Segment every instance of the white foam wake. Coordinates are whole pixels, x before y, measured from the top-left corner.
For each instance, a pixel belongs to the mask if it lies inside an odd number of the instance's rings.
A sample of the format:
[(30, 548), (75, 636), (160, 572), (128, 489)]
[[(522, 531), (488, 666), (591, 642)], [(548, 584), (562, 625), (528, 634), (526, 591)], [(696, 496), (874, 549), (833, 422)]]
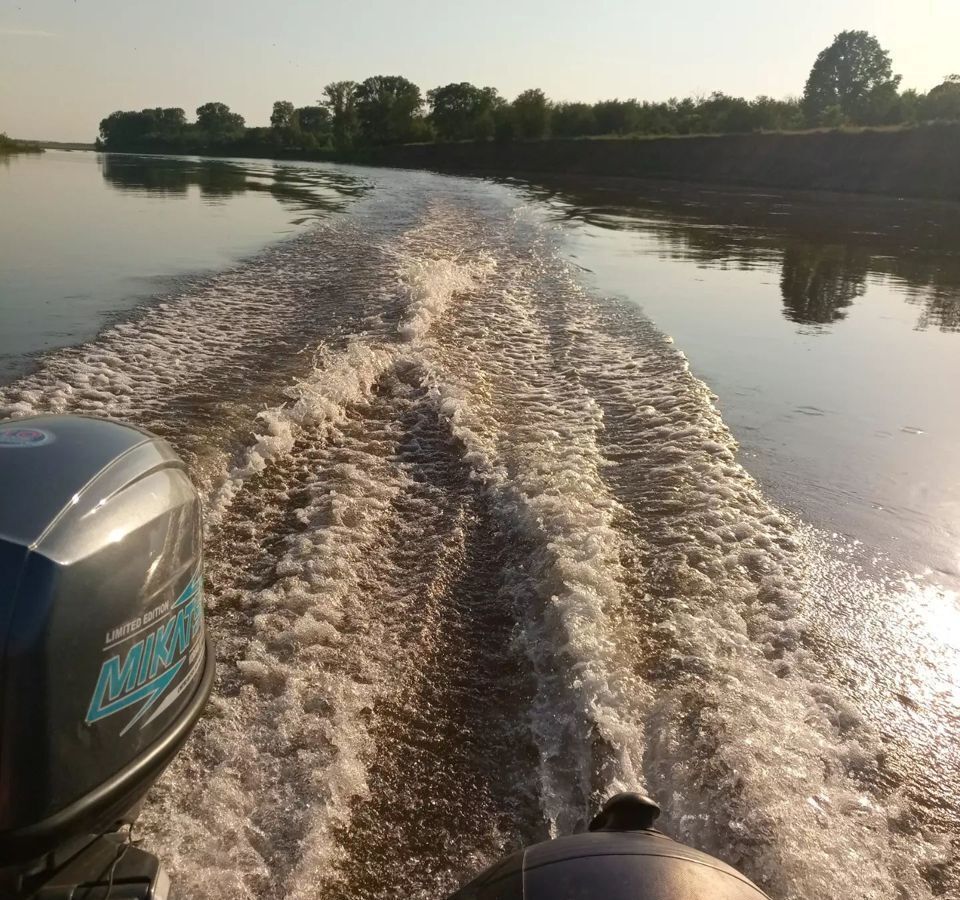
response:
[[(417, 366), (419, 346), (459, 292), (479, 284), (490, 265), (410, 258), (404, 246), (423, 235), (415, 231), (393, 250), (402, 323), (392, 335), (382, 329), (349, 342), (343, 350), (319, 349), (312, 374), (288, 388), (288, 401), (261, 412), (253, 441), (213, 494), (211, 520), (229, 533), (231, 520), (248, 516), (250, 505), (288, 502), (284, 487), (291, 464), (298, 470), (297, 532), (286, 539), (284, 551), (272, 567), (271, 585), (260, 591), (238, 590), (234, 601), (253, 618), (249, 637), (236, 645), (236, 659), (225, 660), (224, 680), (239, 684), (235, 697), (218, 699), (217, 713), (179, 767), (206, 755), (223, 755), (215, 778), (201, 791), (217, 814), (212, 819), (202, 798), (195, 812), (160, 802), (147, 813), (147, 823), (189, 888), (207, 896), (262, 897), (265, 878), (270, 880), (269, 896), (317, 896), (344, 852), (336, 833), (349, 822), (351, 805), (368, 797), (366, 771), (375, 752), (370, 736), (373, 709), (396, 689), (394, 668), (404, 652), (397, 642), (408, 598), (383, 588), (381, 596), (370, 596), (371, 562), (387, 567), (391, 535), (401, 530), (394, 503), (408, 488), (408, 477), (394, 457), (392, 428), (401, 401), (379, 396), (399, 373)], [(279, 497), (259, 499), (277, 466), (281, 467)], [(248, 822), (261, 823), (250, 834)]]

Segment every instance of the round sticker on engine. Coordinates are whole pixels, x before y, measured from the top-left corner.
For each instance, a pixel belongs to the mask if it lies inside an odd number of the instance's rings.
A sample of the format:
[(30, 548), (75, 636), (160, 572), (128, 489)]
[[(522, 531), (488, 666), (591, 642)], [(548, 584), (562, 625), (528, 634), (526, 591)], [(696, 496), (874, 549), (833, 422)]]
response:
[(47, 431), (39, 429), (15, 426), (0, 427), (0, 448), (26, 448), (35, 447), (50, 443), (54, 440), (54, 435)]

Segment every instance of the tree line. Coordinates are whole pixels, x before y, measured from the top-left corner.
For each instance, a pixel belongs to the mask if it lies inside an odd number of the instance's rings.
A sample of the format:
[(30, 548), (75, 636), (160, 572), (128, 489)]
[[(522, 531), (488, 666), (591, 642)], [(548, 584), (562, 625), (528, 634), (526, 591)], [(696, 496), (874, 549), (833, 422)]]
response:
[(18, 140), (10, 138), (4, 133), (0, 131), (0, 155), (7, 155), (17, 153), (39, 153), (43, 152), (43, 148), (39, 144), (31, 142)]
[(298, 153), (329, 151), (344, 153), (368, 147), (420, 142), (495, 141), (761, 132), (848, 126), (904, 126), (929, 121), (960, 121), (960, 75), (950, 75), (927, 93), (900, 89), (901, 77), (895, 74), (889, 53), (866, 31), (844, 31), (817, 56), (801, 97), (778, 99), (762, 95), (752, 100), (716, 92), (706, 96), (656, 102), (614, 99), (591, 103), (550, 101), (541, 89), (526, 89), (510, 102), (493, 87), (478, 87), (467, 82), (447, 84), (425, 92), (405, 77), (377, 75), (360, 82), (338, 81), (327, 85), (316, 105), (297, 107), (285, 99), (274, 102), (269, 127), (246, 127), (243, 117), (219, 101), (197, 107), (195, 122), (189, 122), (182, 108), (161, 108), (115, 112), (100, 122), (99, 147), (110, 150), (185, 152)]

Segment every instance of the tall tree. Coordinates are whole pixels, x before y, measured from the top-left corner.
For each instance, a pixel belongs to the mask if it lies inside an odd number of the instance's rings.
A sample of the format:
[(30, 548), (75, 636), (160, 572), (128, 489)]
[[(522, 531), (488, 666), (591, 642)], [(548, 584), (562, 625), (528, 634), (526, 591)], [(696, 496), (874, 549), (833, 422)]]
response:
[(419, 132), (417, 120), (422, 106), (420, 88), (402, 76), (372, 76), (358, 85), (355, 92), (355, 101), (361, 136), (368, 144), (381, 145), (407, 142), (414, 139)]
[(157, 108), (138, 111), (116, 111), (100, 122), (100, 138), (108, 148), (120, 150), (127, 149), (148, 148), (150, 144), (167, 146), (187, 128), (185, 112), (180, 108)]
[(301, 131), (317, 138), (320, 143), (326, 143), (330, 137), (332, 128), (331, 115), (327, 108), (320, 105), (307, 106), (296, 109), (294, 118)]
[(197, 119), (197, 125), (214, 140), (222, 140), (240, 137), (244, 127), (244, 118), (239, 114), (231, 112), (226, 104), (219, 102), (209, 102), (198, 107), (196, 111)]
[(278, 131), (289, 129), (293, 126), (295, 109), (292, 102), (279, 100), (274, 102), (270, 119), (271, 127)]
[(356, 97), (357, 83), (346, 80), (329, 83), (324, 89), (324, 100), (320, 102), (329, 110), (332, 118), (332, 134), (334, 147), (339, 151), (348, 150), (354, 146), (359, 130), (359, 124), (356, 107)]
[(494, 137), (496, 128), (497, 115), (509, 105), (494, 87), (483, 87), (481, 91), (480, 111), (474, 123), (472, 138), (476, 140), (488, 140)]
[(952, 120), (960, 119), (960, 75), (955, 74), (945, 78), (943, 82), (930, 90), (921, 103), (923, 118), (933, 120), (937, 119)]
[(301, 106), (296, 110), (295, 119), (301, 131), (305, 131), (309, 134), (324, 135), (330, 135), (330, 111), (324, 106)]
[(450, 84), (427, 91), (427, 100), (431, 108), (430, 117), (437, 137), (443, 141), (452, 141), (472, 139), (486, 139), (492, 136), (494, 127), (493, 112), (503, 102), (495, 88), (479, 88), (467, 82)]
[(895, 95), (901, 78), (893, 74), (891, 58), (874, 36), (865, 31), (844, 31), (837, 35), (832, 44), (819, 54), (808, 77), (803, 98), (804, 111), (808, 122), (815, 125), (835, 120), (838, 112), (844, 118), (855, 123), (867, 123), (879, 117)]
[(538, 89), (530, 89), (523, 92), (512, 103), (514, 124), (517, 136), (523, 139), (541, 139), (546, 137), (549, 129), (550, 111), (548, 102), (542, 90)]

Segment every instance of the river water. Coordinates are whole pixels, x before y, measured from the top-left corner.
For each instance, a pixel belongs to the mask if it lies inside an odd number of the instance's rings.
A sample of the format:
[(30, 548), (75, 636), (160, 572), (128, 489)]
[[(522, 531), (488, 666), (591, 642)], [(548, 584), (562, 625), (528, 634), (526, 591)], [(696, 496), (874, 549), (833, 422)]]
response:
[(0, 416), (71, 410), (129, 419), (165, 435), (187, 459), (207, 503), (209, 618), (221, 665), (216, 694), (194, 738), (152, 794), (143, 819), (146, 843), (165, 857), (183, 897), (435, 898), (518, 844), (579, 829), (610, 792), (643, 788), (664, 805), (663, 830), (736, 864), (777, 898), (960, 896), (956, 844), (960, 827), (960, 610), (957, 599), (960, 208), (838, 196), (776, 195), (660, 185), (495, 183), (418, 173), (262, 162), (177, 160), (51, 152), (0, 167)]

